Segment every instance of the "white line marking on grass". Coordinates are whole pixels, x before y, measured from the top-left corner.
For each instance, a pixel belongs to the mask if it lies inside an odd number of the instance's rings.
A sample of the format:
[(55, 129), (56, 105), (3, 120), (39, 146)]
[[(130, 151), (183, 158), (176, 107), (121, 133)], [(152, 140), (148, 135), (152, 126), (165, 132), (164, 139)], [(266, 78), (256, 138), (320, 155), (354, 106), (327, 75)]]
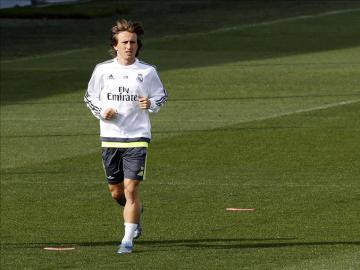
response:
[(292, 17), (285, 18), (271, 21), (245, 25), (241, 26), (237, 26), (219, 29), (217, 30), (211, 31), (211, 33), (222, 32), (227, 31), (244, 29), (253, 27), (270, 25), (285, 22), (293, 21), (298, 20), (315, 18), (333, 15), (346, 13), (360, 11), (360, 9), (346, 9), (342, 10), (338, 10), (321, 13), (312, 15), (304, 15)]
[(182, 120), (184, 119), (176, 120), (177, 119), (169, 120), (161, 120), (161, 122), (200, 122), (198, 121), (205, 122), (228, 122), (245, 123), (249, 122), (266, 120), (290, 115), (303, 113), (316, 111), (337, 107), (352, 104), (360, 102), (360, 98), (355, 100), (351, 100), (343, 101), (337, 103), (333, 103), (319, 106), (303, 109), (299, 109), (294, 111), (285, 112), (281, 113), (273, 114), (266, 116), (255, 118), (237, 121), (237, 120), (226, 121), (222, 120), (212, 119), (204, 119), (200, 120), (192, 119)]
[(45, 54), (30, 56), (22, 57), (14, 59), (5, 60), (1, 60), (0, 63), (3, 64), (11, 63), (15, 62), (24, 61), (30, 60), (39, 59), (50, 57), (52, 57), (65, 56), (70, 54), (93, 49), (94, 48), (80, 48), (78, 49), (74, 49), (61, 51), (53, 53)]
[[(241, 187), (250, 187), (273, 188), (300, 188), (298, 187), (305, 188), (352, 188), (358, 187), (355, 185), (347, 185), (339, 184), (341, 185), (331, 184), (298, 184), (294, 183), (272, 184), (264, 184), (258, 183), (260, 184), (240, 183), (226, 183), (220, 182), (222, 183), (211, 183), (212, 186), (218, 186)], [(195, 186), (204, 186), (209, 185), (209, 182), (193, 183), (185, 183), (180, 181), (178, 182), (156, 183), (146, 183), (146, 185), (165, 186), (184, 186), (188, 187)]]
[(161, 38), (165, 39), (170, 38), (174, 38), (188, 36), (193, 36), (210, 34), (214, 33), (218, 33), (236, 30), (240, 30), (254, 27), (271, 25), (280, 23), (293, 21), (305, 19), (309, 19), (327, 16), (339, 14), (341, 14), (353, 12), (360, 11), (360, 9), (344, 9), (342, 10), (336, 10), (317, 14), (309, 15), (302, 15), (293, 17), (289, 17), (275, 20), (251, 24), (247, 24), (230, 27), (221, 28), (213, 30), (206, 32), (191, 33), (185, 34), (180, 34), (168, 35)]
[(360, 8), (355, 8), (353, 9), (349, 9), (339, 10), (329, 11), (324, 13), (324, 17), (326, 15), (334, 15), (338, 14), (345, 13), (353, 11), (360, 11)]
[[(170, 120), (157, 120), (160, 122), (200, 122), (198, 121), (205, 122), (222, 122), (227, 123), (231, 122), (240, 123), (246, 123), (255, 121), (259, 121), (277, 118), (290, 115), (316, 111), (323, 110), (336, 107), (352, 104), (360, 102), (360, 98), (355, 100), (341, 101), (342, 102), (328, 104), (309, 108), (286, 112), (281, 113), (273, 114), (266, 116), (237, 121), (237, 120), (226, 121), (222, 120), (212, 119), (200, 119), (202, 120), (190, 119), (184, 120), (182, 119), (178, 120), (174, 119)], [(1, 119), (1, 121), (54, 121), (69, 121), (70, 119), (66, 118), (46, 119), (34, 118), (8, 119), (4, 118), (6, 119)], [(89, 120), (85, 118), (81, 120)], [(179, 133), (183, 132), (179, 129)], [(192, 130), (195, 131), (197, 130)]]
[(299, 114), (309, 112), (318, 111), (336, 107), (352, 104), (360, 102), (360, 98), (355, 100), (351, 100), (328, 104), (309, 108), (305, 109), (301, 109), (289, 112), (274, 114), (268, 116), (260, 117), (253, 119), (242, 121), (240, 123), (256, 121), (259, 121), (271, 119), (295, 114)]

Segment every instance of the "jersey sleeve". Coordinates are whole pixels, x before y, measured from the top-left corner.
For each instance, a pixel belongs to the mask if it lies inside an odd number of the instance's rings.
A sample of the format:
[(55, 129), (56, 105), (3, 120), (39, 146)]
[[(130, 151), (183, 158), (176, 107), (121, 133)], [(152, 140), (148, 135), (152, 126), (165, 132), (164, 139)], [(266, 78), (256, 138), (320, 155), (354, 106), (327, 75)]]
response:
[(154, 68), (153, 73), (153, 75), (151, 81), (149, 92), (149, 99), (151, 104), (148, 112), (155, 113), (159, 111), (161, 106), (164, 105), (167, 100), (168, 94), (161, 81), (156, 70)]
[(102, 118), (101, 113), (103, 108), (102, 107), (102, 103), (100, 100), (100, 94), (103, 86), (102, 85), (102, 79), (98, 72), (96, 66), (89, 81), (87, 90), (84, 97), (84, 101), (92, 113), (96, 118), (100, 119)]

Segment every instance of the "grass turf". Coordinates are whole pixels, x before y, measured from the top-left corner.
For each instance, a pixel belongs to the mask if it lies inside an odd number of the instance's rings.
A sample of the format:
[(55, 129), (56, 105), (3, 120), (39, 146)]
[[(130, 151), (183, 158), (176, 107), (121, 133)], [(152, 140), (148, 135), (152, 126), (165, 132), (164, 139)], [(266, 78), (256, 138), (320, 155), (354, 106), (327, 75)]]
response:
[[(105, 56), (100, 46), (75, 51), (2, 61), (2, 71), (1, 142), (1, 187), (2, 269), (116, 269), (120, 267), (131, 269), (220, 269), (355, 269), (359, 267), (358, 256), (360, 251), (358, 229), (360, 148), (359, 133), (359, 63), (356, 57), (359, 53), (359, 29), (356, 24), (359, 11), (314, 17), (209, 33), (167, 37), (151, 40), (143, 54), (145, 59), (159, 65), (162, 78), (170, 94), (169, 104), (153, 119), (154, 139), (150, 149), (147, 179), (143, 184), (142, 195), (145, 205), (143, 237), (137, 241), (135, 253), (130, 256), (119, 257), (114, 252), (123, 232), (118, 207), (110, 200), (101, 168), (97, 121), (91, 117), (81, 100), (93, 65)], [(43, 246), (75, 246), (75, 251), (63, 252), (44, 251)], [(234, 213), (225, 211), (226, 207), (257, 208), (254, 212)], [(338, 26), (341, 38), (328, 32)]]

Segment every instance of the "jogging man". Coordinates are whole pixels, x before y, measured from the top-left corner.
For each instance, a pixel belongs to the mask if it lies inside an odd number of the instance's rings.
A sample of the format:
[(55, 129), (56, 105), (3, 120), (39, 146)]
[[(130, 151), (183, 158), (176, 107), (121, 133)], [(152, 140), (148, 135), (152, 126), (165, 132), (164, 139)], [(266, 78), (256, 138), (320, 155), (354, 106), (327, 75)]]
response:
[(117, 253), (122, 254), (131, 253), (133, 249), (133, 240), (139, 237), (141, 233), (140, 216), (142, 209), (139, 193), (139, 186), (145, 175), (147, 148), (151, 138), (149, 114), (158, 112), (161, 106), (166, 102), (167, 94), (154, 67), (141, 61), (137, 57), (142, 46), (141, 37), (145, 32), (140, 24), (122, 19), (116, 22), (111, 31), (111, 54), (116, 57), (108, 61), (101, 63), (96, 66), (90, 79), (84, 101), (95, 117), (100, 118), (100, 132), (102, 148), (102, 158), (111, 197), (124, 207), (123, 214), (125, 232)]

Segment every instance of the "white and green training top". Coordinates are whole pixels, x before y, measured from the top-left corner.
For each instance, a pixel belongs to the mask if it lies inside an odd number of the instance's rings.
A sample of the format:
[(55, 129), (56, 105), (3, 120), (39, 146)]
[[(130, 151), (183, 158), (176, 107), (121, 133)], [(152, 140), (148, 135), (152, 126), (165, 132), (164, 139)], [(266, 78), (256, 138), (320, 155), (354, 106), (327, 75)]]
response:
[[(146, 147), (151, 138), (151, 129), (149, 113), (158, 112), (160, 108), (167, 100), (167, 93), (154, 67), (137, 59), (130, 65), (121, 65), (116, 58), (99, 64), (95, 68), (90, 79), (86, 93), (83, 100), (96, 118), (100, 119), (100, 134), (103, 147), (129, 147), (144, 146)], [(141, 96), (149, 98), (151, 105), (148, 110), (140, 109), (138, 103), (139, 96)], [(116, 115), (110, 120), (105, 120), (103, 114), (104, 110), (111, 107), (117, 111)]]

